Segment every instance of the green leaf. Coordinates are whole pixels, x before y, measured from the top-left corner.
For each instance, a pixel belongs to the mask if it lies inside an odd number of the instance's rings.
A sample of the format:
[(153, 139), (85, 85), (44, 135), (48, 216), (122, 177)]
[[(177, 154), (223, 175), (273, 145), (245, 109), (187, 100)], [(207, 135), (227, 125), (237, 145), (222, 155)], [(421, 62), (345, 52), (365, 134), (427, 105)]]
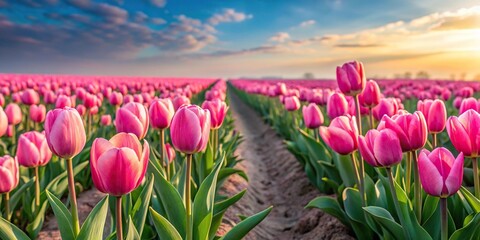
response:
[(477, 213), (469, 223), (467, 224), (462, 228), (455, 231), (450, 238), (450, 240), (478, 240), (478, 239), (480, 235), (480, 213)]
[(103, 237), (104, 227), (108, 210), (108, 196), (106, 196), (95, 206), (85, 221), (83, 225), (77, 238), (77, 240), (81, 240), (102, 239)]
[(219, 239), (221, 240), (236, 240), (241, 239), (245, 236), (257, 225), (266, 218), (267, 215), (269, 214), (273, 207), (270, 207), (262, 211), (243, 220), (235, 226), (224, 236)]
[(56, 218), (58, 225), (62, 238), (63, 239), (75, 239), (75, 235), (73, 230), (72, 217), (70, 212), (69, 211), (61, 201), (47, 190), (46, 189), (46, 194), (48, 198), (49, 203), (52, 208)]
[(388, 210), (385, 209), (380, 207), (373, 206), (369, 206), (367, 207), (363, 207), (363, 208), (374, 220), (376, 222), (380, 225), (383, 231), (383, 232), (387, 232), (389, 236), (393, 237), (396, 239), (405, 239), (405, 235), (401, 225), (396, 222)]
[(344, 209), (346, 214), (350, 220), (351, 224), (350, 224), (356, 235), (360, 239), (372, 239), (372, 230), (368, 227), (362, 207), (362, 202), (360, 194), (358, 190), (353, 188), (347, 187), (343, 192), (342, 197), (344, 204)]
[[(23, 184), (11, 195), (10, 202), (10, 207), (11, 209), (15, 209), (18, 204), (20, 200), (24, 195), (25, 191), (35, 184), (34, 179), (35, 178), (31, 178), (30, 180)], [(11, 212), (10, 214), (12, 214)]]
[[(41, 204), (40, 210), (35, 214), (37, 214), (32, 222), (28, 224), (26, 230), (31, 238), (36, 238), (42, 228), (44, 222), (45, 214), (47, 207), (47, 201), (43, 201)], [(45, 196), (45, 192), (40, 195)]]
[(150, 204), (150, 200), (152, 195), (154, 179), (153, 173), (152, 175), (148, 180), (139, 196), (136, 201), (131, 212), (131, 216), (133, 219), (133, 223), (136, 229), (140, 235), (142, 234), (146, 219), (148, 211), (148, 207)]
[(178, 233), (176, 229), (168, 220), (151, 208), (150, 209), (151, 217), (158, 235), (159, 239), (166, 240), (183, 240), (182, 236)]
[(193, 239), (202, 240), (207, 238), (210, 230), (211, 222), (213, 217), (213, 213), (215, 194), (217, 179), (218, 174), (223, 164), (224, 159), (220, 160), (213, 171), (209, 174), (201, 185), (195, 197), (192, 208), (193, 210)]
[(215, 204), (213, 213), (213, 217), (208, 239), (212, 239), (214, 238), (216, 233), (222, 222), (222, 219), (224, 214), (227, 209), (241, 199), (246, 192), (246, 189), (229, 198), (219, 202)]
[(0, 218), (0, 239), (4, 239), (13, 240), (13, 239), (18, 240), (30, 240), (30, 238), (22, 231), (16, 226), (5, 219), (1, 217)]
[(480, 200), (478, 199), (471, 193), (465, 187), (461, 186), (460, 190), (462, 194), (465, 198), (469, 204), (472, 209), (473, 209), (475, 213), (479, 213), (480, 211)]
[(316, 208), (320, 209), (324, 212), (331, 215), (339, 220), (345, 225), (350, 225), (348, 221), (344, 211), (343, 211), (338, 203), (334, 198), (326, 196), (321, 196), (314, 199), (307, 204), (306, 208)]
[(173, 225), (183, 238), (186, 236), (186, 212), (184, 204), (182, 199), (179, 193), (176, 188), (165, 179), (154, 165), (150, 163), (149, 166), (149, 171), (154, 174), (154, 180), (155, 182), (154, 187), (160, 202), (162, 203), (166, 213), (166, 217), (171, 224)]
[(128, 231), (125, 240), (140, 240), (141, 238), (138, 232), (133, 223), (131, 216), (129, 216), (128, 227)]

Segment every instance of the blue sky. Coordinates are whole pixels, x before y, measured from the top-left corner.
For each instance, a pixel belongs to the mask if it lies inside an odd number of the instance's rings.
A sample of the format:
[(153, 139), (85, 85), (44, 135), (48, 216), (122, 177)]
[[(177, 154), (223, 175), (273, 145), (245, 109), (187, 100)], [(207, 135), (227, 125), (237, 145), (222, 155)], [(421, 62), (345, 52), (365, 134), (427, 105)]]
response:
[[(443, 77), (466, 72), (473, 76), (474, 66), (479, 64), (477, 43), (480, 39), (480, 10), (476, 1), (467, 0), (447, 1), (385, 0), (381, 1), (343, 0), (298, 0), (294, 1), (254, 0), (207, 1), (193, 0), (113, 0), (107, 1), (85, 0), (0, 0), (0, 72), (70, 73), (79, 74), (234, 77), (239, 76), (261, 77), (266, 76), (300, 77), (304, 72), (311, 72), (320, 77), (333, 77), (335, 66), (352, 59), (358, 59), (364, 61), (372, 76), (391, 76), (397, 72), (426, 70), (434, 76)], [(451, 67), (458, 62), (460, 67)], [(431, 45), (432, 38), (438, 40)]]

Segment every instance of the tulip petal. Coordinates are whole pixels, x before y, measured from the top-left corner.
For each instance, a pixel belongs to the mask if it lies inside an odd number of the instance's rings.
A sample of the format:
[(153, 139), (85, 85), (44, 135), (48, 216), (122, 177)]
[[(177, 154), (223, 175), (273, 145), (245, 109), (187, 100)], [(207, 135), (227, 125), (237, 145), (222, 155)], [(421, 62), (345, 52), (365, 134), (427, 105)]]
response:
[(140, 185), (144, 178), (147, 170), (149, 161), (150, 149), (149, 145), (147, 141), (144, 141), (143, 150), (140, 160), (140, 164), (142, 167), (140, 178), (138, 180), (136, 184), (136, 188), (137, 187)]
[(126, 133), (122, 132), (123, 133), (119, 133), (114, 136), (109, 140), (112, 145), (117, 148), (125, 147), (133, 149), (137, 155), (138, 158), (140, 159), (142, 155), (142, 147), (140, 142), (136, 135), (130, 133)]
[(200, 125), (200, 121), (196, 114), (187, 108), (182, 108), (175, 114), (171, 124), (171, 130), (172, 142), (175, 148), (181, 152), (188, 153), (194, 153), (198, 144), (201, 140), (202, 136), (202, 130)]
[(436, 167), (430, 160), (427, 155), (423, 152), (421, 152), (418, 159), (418, 168), (421, 182), (424, 189), (428, 194), (435, 196), (441, 196), (443, 187), (443, 179)]
[(402, 159), (402, 151), (399, 140), (395, 133), (388, 129), (386, 129), (381, 131), (379, 135), (375, 139), (373, 150), (375, 157), (379, 163), (383, 166), (391, 166), (399, 163)]
[(448, 191), (448, 195), (452, 195), (456, 193), (460, 188), (462, 184), (463, 176), (463, 172), (464, 158), (463, 153), (460, 153), (454, 162), (449, 174), (447, 178), (446, 179), (445, 184)]
[(450, 117), (447, 121), (447, 131), (451, 141), (454, 146), (459, 152), (463, 152), (465, 156), (471, 156), (472, 152), (472, 144), (469, 137), (467, 130), (461, 123), (458, 118), (453, 116), (454, 117)]
[[(351, 153), (356, 150), (356, 146), (354, 141), (349, 133), (342, 129), (334, 127), (328, 127), (326, 133), (325, 131), (322, 135), (322, 131), (320, 132), (322, 137), (327, 144), (331, 148), (336, 152), (342, 155), (347, 155)], [(326, 142), (325, 139), (329, 139)]]
[(123, 132), (132, 133), (136, 135), (137, 137), (142, 138), (144, 131), (143, 126), (141, 122), (137, 116), (135, 114), (128, 110), (123, 108), (119, 108), (117, 111), (116, 118), (115, 120), (116, 124), (115, 124), (117, 132)]
[(367, 141), (366, 143), (365, 137), (361, 136), (359, 136), (358, 139), (358, 146), (360, 153), (365, 161), (369, 164), (374, 167), (376, 167), (380, 166), (377, 162), (373, 153), (368, 146)]
[(0, 180), (1, 178), (0, 185), (0, 193), (4, 193), (9, 192), (16, 187), (15, 180), (14, 176), (12, 175), (11, 171), (4, 167), (0, 167)]

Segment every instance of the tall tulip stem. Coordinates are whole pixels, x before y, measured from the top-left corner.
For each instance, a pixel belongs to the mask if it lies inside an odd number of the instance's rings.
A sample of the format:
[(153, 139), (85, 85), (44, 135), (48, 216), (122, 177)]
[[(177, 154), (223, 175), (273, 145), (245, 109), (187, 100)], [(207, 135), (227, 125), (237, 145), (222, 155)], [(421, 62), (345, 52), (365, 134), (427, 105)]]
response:
[(162, 129), (160, 131), (160, 136), (161, 154), (161, 159), (162, 165), (165, 164), (166, 178), (168, 180), (170, 180), (170, 170), (169, 159), (166, 158), (165, 140), (165, 131), (166, 130)]
[(410, 194), (411, 186), (411, 180), (412, 164), (413, 152), (409, 151), (411, 152), (407, 152), (406, 165), (405, 182), (405, 188), (407, 196)]
[(422, 210), (422, 188), (420, 180), (419, 172), (418, 167), (418, 160), (417, 153), (418, 152), (414, 151), (412, 152), (413, 156), (413, 161), (412, 161), (414, 173), (414, 192), (415, 208), (417, 219), (420, 223), (421, 220)]
[(436, 133), (432, 133), (432, 141), (433, 141), (432, 145), (432, 149), (435, 149), (437, 146), (437, 140), (438, 142), (437, 138), (437, 134)]
[(35, 205), (38, 212), (38, 208), (40, 205), (40, 182), (38, 166), (34, 168), (35, 174)]
[(475, 196), (480, 199), (480, 187), (478, 163), (478, 161), (476, 157), (473, 157), (472, 160), (473, 175), (474, 181)]
[(394, 182), (394, 180), (391, 168), (389, 167), (387, 168), (386, 168), (389, 180), (389, 183), (393, 200), (397, 214), (405, 234), (406, 239), (411, 239), (407, 230), (406, 229), (407, 225), (405, 224), (403, 214), (400, 208), (400, 205), (397, 197), (396, 190)]
[(75, 185), (73, 167), (72, 159), (68, 158), (69, 159), (66, 159), (67, 163), (68, 181), (68, 185), (70, 197), (71, 209), (72, 219), (74, 231), (75, 236), (77, 236), (80, 230), (80, 228), (78, 216), (77, 203), (75, 189)]
[(447, 240), (448, 238), (448, 220), (447, 216), (448, 212), (447, 205), (447, 198), (442, 198), (444, 197), (440, 198), (441, 219), (441, 240)]
[(122, 217), (122, 198), (123, 197), (119, 196), (117, 197), (116, 198), (116, 228), (117, 240), (123, 240), (123, 236)]
[(8, 192), (4, 194), (4, 198), (5, 216), (6, 220), (9, 221), (11, 220), (10, 215), (11, 217), (10, 210), (10, 193)]
[[(362, 189), (359, 189), (361, 194), (362, 194), (362, 198), (365, 205), (366, 200), (366, 196), (364, 190), (364, 181), (365, 173), (364, 166), (364, 162), (362, 158), (362, 156), (360, 153), (358, 164), (359, 162), (359, 174), (360, 188)], [(357, 95), (359, 94), (355, 95), (356, 114), (357, 116), (358, 134), (360, 135), (364, 134), (362, 132), (361, 111), (360, 106), (359, 95)]]
[(361, 113), (359, 98), (359, 95), (355, 95), (355, 100), (356, 112), (357, 124), (359, 135), (360, 135), (364, 134), (362, 132)]
[(374, 121), (372, 108), (370, 106), (369, 111), (369, 115), (370, 129), (374, 129), (375, 128), (374, 125)]
[(361, 195), (362, 202), (362, 206), (366, 206), (365, 201), (363, 185), (363, 179), (361, 179), (361, 177), (357, 161), (356, 160), (355, 155), (353, 152), (351, 155), (351, 159), (353, 166), (355, 170), (356, 177), (355, 180), (358, 188)]
[(187, 235), (187, 240), (192, 240), (193, 235), (192, 234), (192, 222), (191, 216), (192, 218), (191, 203), (191, 182), (192, 154), (187, 154), (186, 157), (186, 167), (187, 169), (185, 185), (185, 201), (187, 217), (186, 221)]

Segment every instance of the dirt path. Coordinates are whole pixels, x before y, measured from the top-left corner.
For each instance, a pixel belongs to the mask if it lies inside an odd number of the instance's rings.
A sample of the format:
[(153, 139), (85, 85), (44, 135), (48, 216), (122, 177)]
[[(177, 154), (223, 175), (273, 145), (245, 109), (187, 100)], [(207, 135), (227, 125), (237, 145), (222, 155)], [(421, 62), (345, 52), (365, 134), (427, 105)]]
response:
[(238, 222), (237, 214), (251, 215), (273, 205), (273, 209), (269, 216), (245, 238), (248, 239), (353, 239), (342, 224), (334, 218), (316, 209), (304, 209), (305, 204), (320, 194), (315, 188), (311, 186), (301, 166), (296, 159), (285, 147), (281, 138), (267, 125), (263, 123), (262, 119), (236, 96), (232, 94), (231, 99), (231, 108), (234, 114), (236, 130), (242, 133), (245, 141), (238, 147), (238, 154), (244, 160), (237, 167), (245, 170), (250, 180), (246, 182), (238, 176), (231, 177), (223, 190), (228, 193), (236, 193), (248, 187), (247, 194), (236, 204), (227, 211), (222, 231), (229, 229), (233, 222)]

